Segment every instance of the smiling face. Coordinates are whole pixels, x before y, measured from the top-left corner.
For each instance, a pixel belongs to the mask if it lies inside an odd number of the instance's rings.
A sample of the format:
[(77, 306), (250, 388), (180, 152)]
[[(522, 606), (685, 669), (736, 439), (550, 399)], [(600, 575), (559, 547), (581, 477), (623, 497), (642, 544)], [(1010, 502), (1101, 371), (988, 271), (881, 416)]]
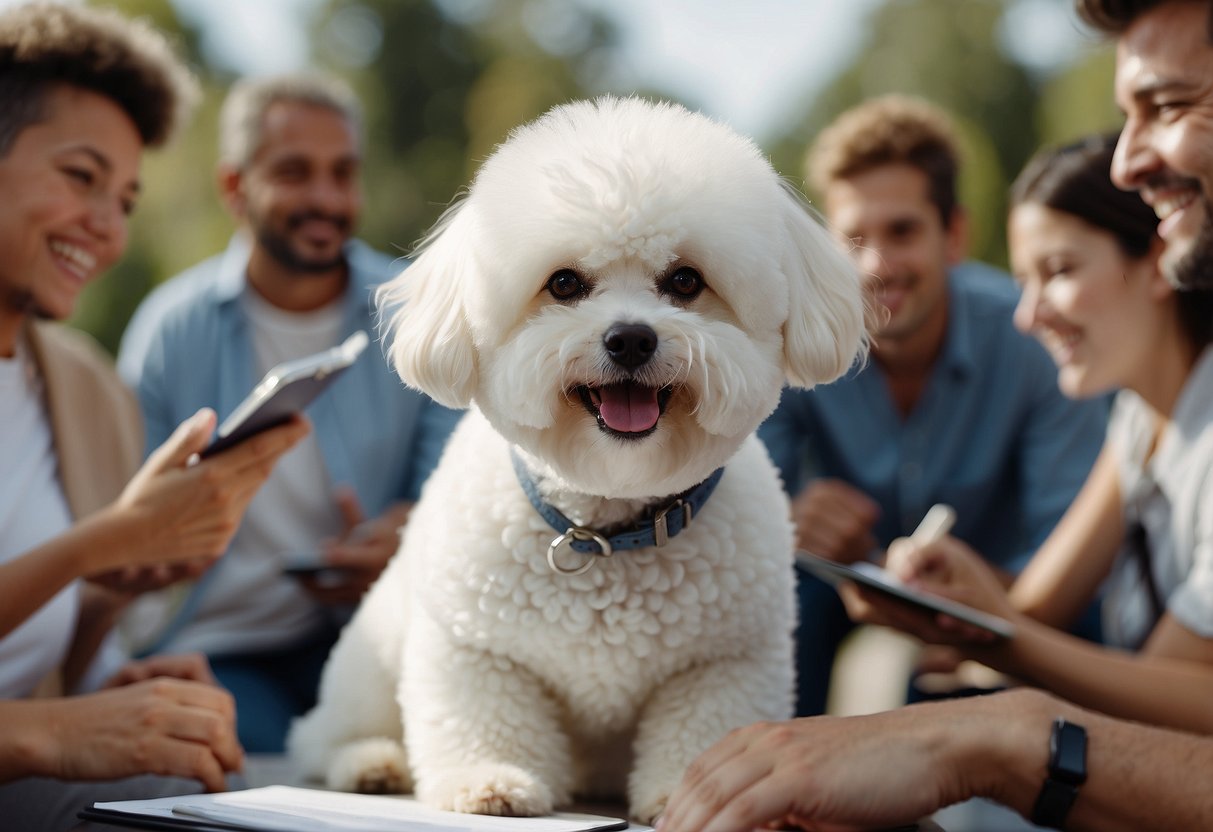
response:
[(1208, 2), (1167, 2), (1141, 14), (1119, 39), (1115, 87), (1116, 101), (1127, 117), (1112, 167), (1113, 178), (1121, 188), (1136, 189), (1160, 217), (1159, 235), (1167, 242), (1162, 264), (1168, 277), (1178, 285), (1213, 285), (1213, 50), (1207, 35)]
[(958, 220), (945, 227), (935, 204), (930, 200), (927, 174), (909, 164), (884, 164), (830, 183), (825, 192), (826, 213), (831, 225), (854, 244), (852, 253), (865, 280), (865, 287), (877, 309), (876, 352), (896, 348), (900, 343), (920, 339), (928, 331), (942, 338), (946, 321), (947, 269), (960, 259), (964, 244)]
[(1171, 346), (1166, 336), (1178, 330), (1174, 293), (1158, 276), (1157, 251), (1137, 259), (1126, 255), (1113, 235), (1070, 214), (1027, 201), (1015, 207), (1010, 214), (1008, 231), (1011, 265), (1023, 292), (1013, 320), (1020, 331), (1034, 336), (1048, 349), (1059, 369), (1058, 384), (1064, 394), (1072, 398), (1087, 398), (1118, 388), (1143, 389), (1157, 364), (1155, 356), (1160, 345)]
[(251, 162), (243, 171), (226, 173), (223, 184), (234, 211), (247, 222), (259, 246), (287, 272), (302, 274), (325, 274), (344, 266), (343, 248), (353, 232), (361, 206), (361, 191), (359, 183), (360, 156), (356, 131), (341, 113), (326, 107), (293, 101), (278, 101), (264, 112), (260, 142)]
[(128, 218), (139, 192), (138, 174), (143, 144), (130, 118), (110, 98), (69, 86), (57, 86), (47, 95), (45, 118), (22, 130), (0, 162), (0, 281), (0, 317), (4, 318), (2, 352), (10, 355), (20, 320), (31, 311), (60, 320), (72, 314), (81, 289), (115, 263), (128, 243)]

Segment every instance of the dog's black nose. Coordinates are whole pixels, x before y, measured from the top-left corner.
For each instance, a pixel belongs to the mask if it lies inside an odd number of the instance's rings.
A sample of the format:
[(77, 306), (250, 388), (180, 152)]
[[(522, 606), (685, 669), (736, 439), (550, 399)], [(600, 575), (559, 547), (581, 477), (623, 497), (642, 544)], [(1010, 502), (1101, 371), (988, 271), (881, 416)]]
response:
[(630, 324), (616, 323), (610, 327), (604, 336), (603, 341), (607, 353), (613, 362), (627, 369), (634, 369), (646, 363), (656, 351), (658, 342), (657, 333), (647, 324)]

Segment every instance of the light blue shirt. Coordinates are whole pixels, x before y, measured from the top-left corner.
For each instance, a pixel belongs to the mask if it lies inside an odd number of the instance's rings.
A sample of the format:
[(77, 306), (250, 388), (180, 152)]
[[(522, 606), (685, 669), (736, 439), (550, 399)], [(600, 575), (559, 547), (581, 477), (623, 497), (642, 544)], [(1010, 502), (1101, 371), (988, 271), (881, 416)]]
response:
[[(374, 287), (398, 273), (403, 265), (355, 240), (346, 249), (351, 276), (345, 293), (342, 338), (362, 329), (374, 340), (353, 365), (306, 410), (332, 482), (352, 486), (367, 516), (375, 517), (395, 501), (417, 499), (422, 485), (436, 464), (448, 436), (461, 414), (440, 406), (421, 393), (406, 388), (385, 361), (382, 345), (374, 339), (379, 329), (372, 299)], [(246, 285), (248, 241), (237, 235), (226, 250), (162, 284), (138, 308), (123, 337), (118, 362), (119, 373), (137, 392), (146, 422), (148, 452), (163, 443), (179, 423), (204, 406), (215, 408), (221, 421), (237, 407), (258, 381), (248, 318), (240, 299)]]
[(778, 409), (759, 429), (791, 495), (798, 494), (813, 476), (843, 480), (871, 496), (882, 509), (874, 533), (881, 547), (912, 532), (932, 504), (943, 501), (957, 510), (957, 521), (952, 533), (1005, 569), (1018, 572), (1053, 528), (1083, 484), (1102, 444), (1108, 413), (1108, 400), (1070, 401), (1059, 392), (1054, 362), (1036, 341), (1017, 332), (1011, 322), (1019, 291), (1009, 276), (983, 264), (969, 263), (954, 269), (949, 277), (949, 321), (943, 347), (920, 398), (907, 418), (900, 416), (880, 367), (874, 360), (835, 382), (808, 391), (785, 389)]

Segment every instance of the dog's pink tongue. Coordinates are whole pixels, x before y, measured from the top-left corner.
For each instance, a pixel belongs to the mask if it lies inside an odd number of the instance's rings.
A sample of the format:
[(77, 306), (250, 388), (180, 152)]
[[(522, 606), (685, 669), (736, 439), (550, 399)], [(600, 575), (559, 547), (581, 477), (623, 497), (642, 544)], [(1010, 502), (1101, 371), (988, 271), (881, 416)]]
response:
[(600, 415), (608, 427), (618, 432), (641, 432), (651, 429), (656, 423), (661, 413), (657, 400), (657, 389), (626, 382), (604, 386), (597, 389), (600, 399)]

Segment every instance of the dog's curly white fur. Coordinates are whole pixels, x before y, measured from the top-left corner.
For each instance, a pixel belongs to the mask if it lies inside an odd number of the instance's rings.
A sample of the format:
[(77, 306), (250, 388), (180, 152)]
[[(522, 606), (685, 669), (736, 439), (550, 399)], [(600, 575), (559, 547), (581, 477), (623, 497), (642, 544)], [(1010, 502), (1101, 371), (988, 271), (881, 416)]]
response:
[[(791, 713), (793, 612), (792, 525), (775, 470), (752, 432), (776, 405), (782, 384), (810, 386), (844, 373), (864, 348), (863, 306), (854, 266), (750, 142), (717, 123), (675, 105), (608, 98), (562, 106), (512, 133), (481, 168), (467, 196), (443, 217), (410, 267), (391, 283), (383, 300), (391, 312), (391, 358), (404, 381), (452, 407), (470, 407), (411, 516), (401, 549), (347, 627), (324, 672), (318, 707), (294, 725), (288, 746), (304, 771), (344, 790), (407, 790), (440, 808), (495, 814), (542, 814), (578, 795), (627, 797), (632, 816), (647, 823), (659, 814), (690, 760), (732, 728)], [(688, 528), (665, 545), (620, 552), (577, 576), (555, 573), (545, 559), (555, 533), (528, 502), (511, 465), (511, 446), (530, 469), (545, 500), (581, 526), (602, 529), (629, 523), (727, 465), (718, 487)]]

